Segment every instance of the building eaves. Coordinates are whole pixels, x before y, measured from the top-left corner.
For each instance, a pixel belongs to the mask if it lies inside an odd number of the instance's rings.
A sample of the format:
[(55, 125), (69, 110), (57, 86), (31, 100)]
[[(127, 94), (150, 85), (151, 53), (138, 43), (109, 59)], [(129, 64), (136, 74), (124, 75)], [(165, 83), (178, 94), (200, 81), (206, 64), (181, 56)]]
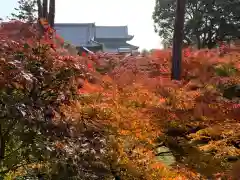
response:
[(88, 26), (92, 25), (95, 26), (95, 23), (55, 23), (55, 26), (65, 26), (63, 27), (70, 26)]
[(95, 36), (96, 39), (109, 39), (107, 38), (116, 39), (120, 38), (127, 39), (132, 39), (132, 36), (128, 34), (128, 27), (126, 26), (95, 26), (96, 29)]
[(119, 48), (126, 48), (137, 49), (140, 47), (136, 46), (135, 46), (131, 44), (125, 42), (123, 43), (105, 43), (104, 46), (108, 48), (116, 49)]
[(132, 48), (137, 50), (138, 48), (139, 50), (139, 47), (128, 43), (125, 43), (128, 45)]

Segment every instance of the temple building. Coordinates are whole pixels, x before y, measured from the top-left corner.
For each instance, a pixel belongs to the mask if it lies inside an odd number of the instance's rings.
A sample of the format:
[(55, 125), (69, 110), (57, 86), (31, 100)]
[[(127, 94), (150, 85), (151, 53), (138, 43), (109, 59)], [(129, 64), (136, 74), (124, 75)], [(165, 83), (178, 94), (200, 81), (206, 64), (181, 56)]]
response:
[(116, 53), (120, 51), (120, 49), (127, 49), (130, 51), (134, 51), (138, 50), (138, 47), (130, 44), (126, 42), (132, 40), (134, 36), (128, 34), (128, 27), (126, 26), (96, 26), (95, 23), (56, 23), (55, 26), (56, 32), (61, 36), (69, 43), (77, 47), (78, 49), (85, 48), (89, 49), (91, 51), (95, 52), (100, 50), (105, 52)]
[(96, 26), (95, 36), (94, 39), (95, 41), (100, 43), (103, 44), (103, 51), (108, 52), (118, 52), (118, 49), (123, 48), (128, 48), (134, 50), (138, 49), (139, 48), (126, 42), (132, 40), (134, 36), (128, 34), (128, 27), (126, 26)]

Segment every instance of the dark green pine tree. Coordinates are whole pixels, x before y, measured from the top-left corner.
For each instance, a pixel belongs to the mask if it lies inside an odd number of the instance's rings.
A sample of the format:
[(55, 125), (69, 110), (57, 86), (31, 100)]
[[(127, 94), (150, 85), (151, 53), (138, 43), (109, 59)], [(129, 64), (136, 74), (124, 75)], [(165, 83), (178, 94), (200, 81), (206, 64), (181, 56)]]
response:
[(38, 19), (43, 18), (47, 19), (51, 27), (55, 26), (54, 25), (55, 17), (55, 0), (18, 0), (18, 8), (15, 8), (16, 12), (11, 14), (12, 17), (9, 19), (14, 20), (19, 20), (24, 22), (28, 22), (32, 23), (37, 21)]
[(14, 20), (19, 20), (24, 22), (28, 22), (31, 23), (36, 22), (37, 18), (37, 10), (36, 1), (34, 0), (18, 0), (18, 8), (16, 8), (14, 9), (18, 12), (10, 14), (13, 16), (9, 19)]

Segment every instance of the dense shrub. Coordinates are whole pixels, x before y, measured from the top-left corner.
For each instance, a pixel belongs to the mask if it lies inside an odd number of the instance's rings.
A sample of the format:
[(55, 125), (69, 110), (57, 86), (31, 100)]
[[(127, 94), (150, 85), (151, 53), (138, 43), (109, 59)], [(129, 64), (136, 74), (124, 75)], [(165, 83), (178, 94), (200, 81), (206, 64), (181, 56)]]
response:
[[(39, 35), (36, 27), (17, 22), (12, 22), (5, 25), (0, 29), (1, 35), (0, 51), (1, 59), (1, 64), (0, 68), (1, 72), (0, 79), (1, 89), (0, 93), (1, 119), (1, 174), (11, 176), (11, 173), (16, 171), (23, 175), (36, 176), (42, 173), (49, 179), (70, 178), (76, 177), (82, 179), (80, 175), (84, 168), (77, 164), (79, 160), (76, 153), (82, 149), (79, 147), (86, 140), (80, 138), (83, 132), (78, 132), (79, 136), (74, 134), (74, 127), (71, 119), (63, 114), (59, 108), (63, 105), (68, 106), (79, 97), (79, 78), (87, 81), (94, 77), (94, 76), (87, 67), (85, 62), (79, 57), (75, 56), (64, 55), (60, 56), (52, 46), (53, 42), (49, 39), (47, 40), (39, 39)], [(77, 152), (72, 156), (72, 151), (76, 149)], [(94, 172), (85, 176), (93, 176)]]

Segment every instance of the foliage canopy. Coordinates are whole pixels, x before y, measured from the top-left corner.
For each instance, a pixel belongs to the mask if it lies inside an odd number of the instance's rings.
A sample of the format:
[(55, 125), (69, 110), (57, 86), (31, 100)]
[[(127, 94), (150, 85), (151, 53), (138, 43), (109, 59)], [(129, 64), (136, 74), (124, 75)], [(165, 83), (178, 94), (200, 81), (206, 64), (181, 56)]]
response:
[[(238, 0), (188, 0), (186, 6), (185, 24), (184, 35), (185, 33), (184, 41), (188, 44), (195, 45), (199, 48), (203, 48), (205, 47), (212, 48), (220, 41), (227, 41), (239, 38), (240, 30), (240, 23), (239, 19), (240, 9), (240, 1)], [(153, 16), (155, 31), (164, 39), (164, 43), (168, 45), (172, 43), (174, 24), (176, 4), (176, 0), (156, 0)]]

